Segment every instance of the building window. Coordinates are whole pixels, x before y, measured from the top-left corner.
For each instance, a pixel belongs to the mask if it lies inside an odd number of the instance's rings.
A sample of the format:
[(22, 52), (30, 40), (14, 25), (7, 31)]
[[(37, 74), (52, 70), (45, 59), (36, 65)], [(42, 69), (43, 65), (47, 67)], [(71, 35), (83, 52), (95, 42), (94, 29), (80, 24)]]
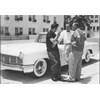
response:
[(31, 28), (29, 28), (29, 35), (31, 35)]
[(92, 26), (90, 26), (90, 31), (92, 28)]
[(91, 18), (94, 18), (94, 15), (91, 15)]
[(15, 15), (15, 21), (18, 21), (18, 15)]
[(93, 23), (93, 20), (91, 20), (91, 23)]
[(33, 15), (33, 22), (36, 22), (36, 17), (37, 16)]
[(15, 15), (15, 21), (22, 21), (23, 19), (23, 15)]
[(47, 28), (43, 28), (43, 32), (48, 32), (50, 30)]
[(6, 19), (4, 20), (9, 20), (9, 16), (7, 15), (6, 14), (4, 18)]
[(47, 16), (47, 23), (50, 23), (49, 16)]
[(5, 27), (5, 35), (10, 35), (8, 27)]
[(23, 15), (19, 15), (19, 20), (22, 21), (23, 19)]
[(97, 26), (97, 31), (99, 31), (99, 26)]
[(54, 23), (57, 23), (56, 17), (54, 17)]
[(31, 16), (29, 14), (29, 21), (31, 21)]
[(8, 27), (5, 27), (5, 33), (9, 32), (8, 31)]
[(36, 35), (35, 28), (29, 28), (29, 35)]
[(44, 14), (43, 18), (43, 22), (46, 22), (46, 16)]
[(95, 26), (93, 26), (93, 31), (95, 31)]
[(43, 32), (45, 32), (45, 28), (43, 28)]
[(19, 35), (23, 35), (23, 28), (21, 26), (19, 29)]
[(43, 22), (48, 23), (50, 23), (49, 16), (44, 15), (43, 18)]
[(23, 35), (23, 28), (21, 27), (15, 27), (15, 35)]
[(36, 35), (35, 30), (35, 28), (32, 28), (32, 34), (35, 35)]
[(8, 35), (6, 36), (10, 35), (9, 30), (9, 28), (7, 27), (0, 27), (0, 34), (3, 35)]
[(15, 35), (19, 35), (18, 27), (15, 27)]
[(36, 22), (37, 20), (36, 21), (36, 16), (34, 15), (29, 15), (29, 21)]
[(95, 20), (95, 23), (98, 23), (98, 20)]
[(0, 35), (4, 35), (4, 27), (0, 27)]
[(95, 18), (98, 18), (98, 15), (95, 15)]

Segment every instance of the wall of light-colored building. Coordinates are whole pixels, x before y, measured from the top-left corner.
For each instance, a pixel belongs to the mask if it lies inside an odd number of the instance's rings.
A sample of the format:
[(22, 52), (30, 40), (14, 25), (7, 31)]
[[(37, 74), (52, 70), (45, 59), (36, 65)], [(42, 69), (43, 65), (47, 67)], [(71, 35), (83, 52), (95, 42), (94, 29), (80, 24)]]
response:
[[(97, 30), (97, 26), (100, 27), (99, 24), (100, 26), (100, 15), (98, 15), (98, 18), (95, 18), (96, 15), (95, 16), (94, 14), (92, 19), (91, 17), (89, 18), (94, 21), (91, 23), (92, 29), (92, 31), (94, 26), (95, 28), (94, 32), (95, 31), (100, 31), (98, 30)], [(98, 22), (95, 22), (96, 19)]]
[[(98, 15), (98, 18), (95, 18), (96, 15), (93, 15), (92, 14), (93, 18), (90, 17), (91, 20), (93, 20), (92, 24), (91, 22), (92, 32), (92, 36), (95, 37), (99, 37), (100, 29), (100, 15)], [(95, 30), (93, 30), (93, 27), (95, 27)], [(99, 30), (97, 30), (97, 27), (99, 27)], [(96, 19), (98, 22), (95, 22)]]
[[(54, 21), (54, 17), (56, 17), (56, 20), (59, 25), (57, 32), (58, 31), (64, 26), (64, 15), (46, 15), (49, 16), (50, 23), (43, 22), (43, 15), (36, 15), (36, 19), (37, 21), (35, 22), (29, 21), (29, 15), (23, 15), (23, 20), (21, 21), (16, 21), (15, 19), (15, 15), (7, 15), (9, 16), (9, 20), (5, 20), (5, 16), (1, 15), (1, 27), (5, 27), (3, 28), (8, 27), (9, 29), (10, 36), (11, 35), (15, 35), (15, 27), (22, 27), (23, 29), (23, 35), (29, 35), (29, 28), (35, 28), (35, 32), (38, 34), (39, 32), (43, 32), (43, 28), (48, 28), (50, 30), (51, 25)], [(94, 21), (91, 23), (91, 27), (92, 27), (90, 35), (93, 36), (97, 35), (97, 36), (99, 35), (100, 25), (100, 15), (98, 15), (98, 19), (97, 17), (96, 19), (94, 14), (92, 19), (90, 15), (90, 19)], [(97, 32), (97, 26), (99, 26), (99, 30)], [(99, 20), (98, 21), (96, 24), (95, 20)], [(93, 30), (93, 27), (95, 27), (95, 30)], [(74, 16), (73, 14), (71, 17)]]
[(5, 16), (2, 15), (1, 18), (1, 27), (8, 27), (9, 29), (10, 36), (11, 35), (15, 35), (15, 27), (22, 27), (23, 29), (23, 35), (29, 35), (29, 28), (35, 28), (35, 31), (38, 35), (39, 32), (43, 32), (43, 28), (48, 28), (50, 30), (51, 25), (54, 21), (54, 17), (56, 17), (57, 23), (59, 24), (58, 31), (62, 28), (60, 27), (63, 27), (64, 18), (63, 15), (48, 15), (49, 17), (50, 23), (47, 23), (43, 22), (43, 15), (36, 15), (36, 20), (38, 21), (35, 22), (29, 21), (29, 16), (27, 15), (23, 15), (23, 20), (21, 21), (15, 21), (15, 16), (13, 15), (7, 15), (9, 16), (9, 20), (5, 20), (4, 16), (5, 18)]

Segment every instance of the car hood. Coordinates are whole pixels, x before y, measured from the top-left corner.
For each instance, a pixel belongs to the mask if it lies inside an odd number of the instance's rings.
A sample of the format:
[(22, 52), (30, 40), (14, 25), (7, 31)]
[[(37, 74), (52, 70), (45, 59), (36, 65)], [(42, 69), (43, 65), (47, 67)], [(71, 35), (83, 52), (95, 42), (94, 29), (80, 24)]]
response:
[(46, 50), (46, 44), (44, 43), (37, 43), (33, 42), (35, 43), (31, 43), (17, 44), (11, 44), (1, 45), (1, 53), (3, 54), (14, 55), (18, 56), (20, 52), (23, 52), (24, 54), (33, 53), (41, 51)]
[(85, 41), (85, 46), (97, 45), (99, 44), (95, 42), (89, 42)]

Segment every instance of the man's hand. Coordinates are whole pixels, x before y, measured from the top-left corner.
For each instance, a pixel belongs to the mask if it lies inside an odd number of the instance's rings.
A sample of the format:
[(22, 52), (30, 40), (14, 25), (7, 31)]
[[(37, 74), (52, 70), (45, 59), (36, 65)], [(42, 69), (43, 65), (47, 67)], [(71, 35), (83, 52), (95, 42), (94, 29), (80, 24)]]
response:
[(53, 43), (53, 47), (56, 47), (54, 46), (58, 43), (58, 39), (60, 35), (61, 31), (57, 33), (55, 38), (54, 39), (52, 38), (49, 40)]
[(52, 46), (53, 47), (55, 47), (58, 42), (56, 41), (55, 41)]
[(71, 44), (71, 45), (76, 47), (76, 41), (73, 41)]

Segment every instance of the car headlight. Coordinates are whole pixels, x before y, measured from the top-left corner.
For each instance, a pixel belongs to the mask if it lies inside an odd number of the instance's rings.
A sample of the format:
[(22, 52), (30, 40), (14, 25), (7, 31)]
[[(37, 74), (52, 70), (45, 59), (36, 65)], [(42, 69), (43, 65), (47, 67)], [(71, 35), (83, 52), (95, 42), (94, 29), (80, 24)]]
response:
[(24, 58), (24, 53), (20, 52), (19, 54), (19, 58), (22, 59)]

